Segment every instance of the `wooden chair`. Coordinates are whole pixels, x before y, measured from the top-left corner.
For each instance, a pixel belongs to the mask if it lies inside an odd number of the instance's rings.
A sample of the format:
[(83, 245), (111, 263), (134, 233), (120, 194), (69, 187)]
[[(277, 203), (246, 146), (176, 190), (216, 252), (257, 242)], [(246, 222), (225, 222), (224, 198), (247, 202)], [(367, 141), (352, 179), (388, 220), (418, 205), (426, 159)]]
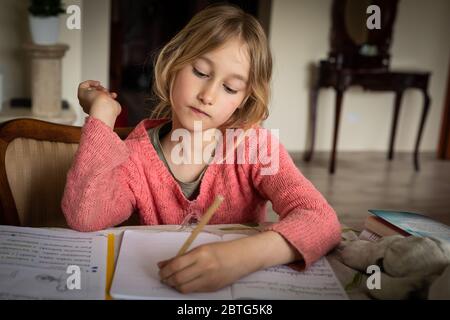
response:
[[(67, 173), (71, 166), (73, 157), (77, 149), (81, 134), (81, 127), (57, 124), (31, 119), (16, 119), (0, 124), (0, 224), (35, 227), (68, 227), (61, 209), (61, 201), (65, 185)], [(132, 128), (119, 128), (114, 131), (124, 140)], [(136, 222), (135, 214), (124, 224), (132, 224)]]

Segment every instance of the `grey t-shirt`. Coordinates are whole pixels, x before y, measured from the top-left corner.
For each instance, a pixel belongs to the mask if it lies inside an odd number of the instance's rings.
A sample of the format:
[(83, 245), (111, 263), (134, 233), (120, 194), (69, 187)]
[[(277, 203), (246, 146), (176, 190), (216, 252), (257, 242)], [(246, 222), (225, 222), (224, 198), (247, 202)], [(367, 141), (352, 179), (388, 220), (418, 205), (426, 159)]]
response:
[(153, 146), (159, 157), (172, 175), (175, 180), (180, 186), (183, 193), (187, 199), (192, 200), (196, 198), (199, 192), (201, 180), (208, 166), (204, 168), (195, 181), (190, 182), (186, 183), (178, 180), (173, 174), (164, 155), (161, 144), (161, 140), (164, 136), (170, 132), (172, 124), (171, 122), (168, 122), (147, 130), (151, 142)]

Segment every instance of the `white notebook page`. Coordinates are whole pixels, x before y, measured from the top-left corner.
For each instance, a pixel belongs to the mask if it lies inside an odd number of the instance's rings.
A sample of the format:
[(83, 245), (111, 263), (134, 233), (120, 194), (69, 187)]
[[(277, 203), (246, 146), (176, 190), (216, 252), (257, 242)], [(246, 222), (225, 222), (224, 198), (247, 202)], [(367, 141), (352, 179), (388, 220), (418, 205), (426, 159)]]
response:
[(232, 294), (235, 299), (264, 299), (275, 300), (279, 299), (288, 300), (336, 300), (349, 299), (343, 288), (325, 257), (323, 257), (316, 262), (309, 268), (305, 271), (299, 272), (287, 266), (276, 266), (253, 273), (235, 283), (232, 288)]
[[(174, 289), (160, 282), (158, 262), (175, 256), (190, 234), (189, 232), (171, 232), (149, 233), (138, 231), (125, 231), (110, 293), (112, 297), (126, 299), (268, 299), (348, 299), (346, 294), (326, 258), (322, 258), (307, 270), (303, 272), (296, 271), (286, 266), (277, 266), (256, 272), (240, 280), (233, 285), (213, 293), (201, 293), (181, 294)], [(200, 233), (192, 245), (190, 249), (206, 243), (231, 240), (245, 236), (236, 234), (229, 234), (222, 236), (206, 233)]]
[[(185, 241), (189, 236), (191, 232), (168, 232), (152, 233), (137, 231), (130, 231), (128, 230), (124, 232), (118, 260), (111, 288), (110, 293), (113, 298), (124, 299), (231, 299), (231, 288), (228, 287), (213, 293), (200, 293), (182, 294), (170, 287), (160, 282), (159, 271), (157, 264), (159, 261), (166, 260), (175, 256)], [(206, 243), (221, 241), (221, 237), (207, 233), (200, 233), (191, 245), (190, 249)]]

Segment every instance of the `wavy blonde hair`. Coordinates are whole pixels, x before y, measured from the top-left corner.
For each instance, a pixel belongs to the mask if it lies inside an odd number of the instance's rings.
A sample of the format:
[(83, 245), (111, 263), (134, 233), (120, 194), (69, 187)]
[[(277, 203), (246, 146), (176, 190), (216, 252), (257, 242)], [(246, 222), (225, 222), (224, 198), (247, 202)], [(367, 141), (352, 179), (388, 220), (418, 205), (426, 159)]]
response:
[(153, 87), (153, 91), (158, 101), (157, 105), (152, 114), (151, 118), (171, 118), (171, 92), (175, 77), (178, 71), (204, 54), (215, 50), (232, 38), (237, 37), (247, 45), (248, 53), (250, 60), (250, 73), (248, 81), (247, 95), (243, 101), (242, 108), (237, 109), (222, 127), (227, 128), (249, 128), (260, 123), (268, 117), (268, 107), (270, 92), (270, 83), (272, 71), (272, 58), (265, 33), (258, 21), (251, 15), (246, 13), (240, 8), (230, 5), (212, 5), (201, 11), (192, 18), (189, 23), (164, 46), (158, 56), (155, 63), (155, 79)]

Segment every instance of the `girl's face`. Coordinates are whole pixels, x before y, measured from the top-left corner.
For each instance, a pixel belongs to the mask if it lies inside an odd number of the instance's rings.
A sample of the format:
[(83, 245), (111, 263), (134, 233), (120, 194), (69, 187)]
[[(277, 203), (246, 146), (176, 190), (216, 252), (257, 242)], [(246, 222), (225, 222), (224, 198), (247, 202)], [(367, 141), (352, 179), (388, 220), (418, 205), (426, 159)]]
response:
[(172, 110), (174, 127), (180, 126), (190, 131), (194, 131), (194, 121), (201, 121), (203, 130), (219, 127), (227, 121), (234, 112), (242, 103), (247, 94), (247, 83), (249, 76), (250, 65), (247, 46), (237, 39), (232, 39), (219, 48), (203, 55), (179, 70), (175, 78), (172, 90)]

